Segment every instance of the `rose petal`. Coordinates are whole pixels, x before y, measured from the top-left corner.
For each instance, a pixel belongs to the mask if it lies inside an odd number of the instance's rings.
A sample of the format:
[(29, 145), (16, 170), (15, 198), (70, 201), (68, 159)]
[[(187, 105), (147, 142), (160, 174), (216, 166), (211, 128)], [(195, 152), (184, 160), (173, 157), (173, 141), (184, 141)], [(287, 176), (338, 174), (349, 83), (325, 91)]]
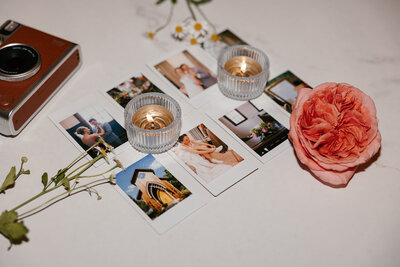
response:
[(339, 172), (323, 169), (320, 170), (310, 169), (313, 174), (317, 177), (324, 182), (334, 186), (345, 185), (347, 184), (354, 174), (356, 170), (356, 167), (354, 167), (341, 172)]

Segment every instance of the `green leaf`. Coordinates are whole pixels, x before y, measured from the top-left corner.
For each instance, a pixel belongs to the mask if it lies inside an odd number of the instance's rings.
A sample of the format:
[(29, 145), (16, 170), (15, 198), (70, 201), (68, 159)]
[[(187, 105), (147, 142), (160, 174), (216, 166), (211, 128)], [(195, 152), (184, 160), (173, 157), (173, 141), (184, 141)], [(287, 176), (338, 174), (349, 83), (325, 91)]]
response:
[(195, 5), (199, 5), (207, 3), (213, 1), (211, 0), (191, 0), (191, 4), (192, 3)]
[(62, 181), (62, 185), (64, 186), (65, 190), (70, 191), (70, 184), (68, 178), (64, 178)]
[(55, 176), (54, 182), (56, 186), (60, 181), (64, 179), (65, 175), (65, 173), (67, 170), (65, 169), (63, 170), (59, 170), (56, 177)]
[(10, 211), (4, 210), (0, 216), (0, 232), (3, 236), (9, 240), (11, 245), (15, 244), (19, 244), (23, 241), (27, 241), (28, 239), (26, 235), (29, 231), (26, 227), (22, 221), (21, 222), (17, 222), (18, 214), (14, 211)]
[(10, 171), (6, 177), (1, 187), (0, 188), (0, 193), (4, 192), (7, 189), (13, 186), (15, 183), (16, 178), (17, 178), (15, 174), (16, 170), (15, 166), (13, 166), (10, 170)]
[(43, 172), (42, 179), (42, 183), (44, 187), (44, 189), (47, 185), (48, 181), (48, 175), (46, 171), (44, 174)]
[(158, 5), (164, 2), (166, 0), (158, 0), (156, 3), (156, 5)]

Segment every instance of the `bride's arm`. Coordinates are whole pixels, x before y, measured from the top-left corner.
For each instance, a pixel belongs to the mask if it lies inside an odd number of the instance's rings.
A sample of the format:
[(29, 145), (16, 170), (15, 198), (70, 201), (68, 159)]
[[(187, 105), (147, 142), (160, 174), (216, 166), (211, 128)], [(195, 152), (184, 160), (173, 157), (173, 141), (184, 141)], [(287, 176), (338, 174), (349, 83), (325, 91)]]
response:
[(183, 149), (189, 152), (201, 155), (201, 154), (205, 154), (214, 152), (215, 150), (215, 146), (212, 150), (211, 148), (207, 149), (193, 148), (186, 146), (182, 146), (182, 150)]
[(215, 146), (210, 144), (199, 141), (192, 140), (191, 142), (197, 146), (201, 149), (203, 149), (200, 147), (212, 148), (216, 148)]

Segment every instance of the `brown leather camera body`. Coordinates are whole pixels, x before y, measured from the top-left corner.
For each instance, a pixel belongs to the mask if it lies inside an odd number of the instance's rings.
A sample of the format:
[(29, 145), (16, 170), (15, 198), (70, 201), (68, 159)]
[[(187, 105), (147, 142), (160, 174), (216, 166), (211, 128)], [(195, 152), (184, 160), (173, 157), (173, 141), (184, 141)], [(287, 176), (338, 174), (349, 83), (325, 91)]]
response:
[[(3, 40), (0, 39), (0, 49), (15, 44), (26, 44), (33, 48), (38, 52), (41, 63), (40, 69), (31, 77), (21, 80), (16, 81), (0, 80), (0, 134), (13, 136), (18, 134), (62, 86), (67, 79), (81, 66), (81, 54), (79, 45), (29, 27), (12, 21), (7, 21), (0, 29), (0, 36)], [(11, 33), (7, 34), (6, 26), (12, 23), (17, 24)], [(13, 65), (19, 61), (14, 59)]]

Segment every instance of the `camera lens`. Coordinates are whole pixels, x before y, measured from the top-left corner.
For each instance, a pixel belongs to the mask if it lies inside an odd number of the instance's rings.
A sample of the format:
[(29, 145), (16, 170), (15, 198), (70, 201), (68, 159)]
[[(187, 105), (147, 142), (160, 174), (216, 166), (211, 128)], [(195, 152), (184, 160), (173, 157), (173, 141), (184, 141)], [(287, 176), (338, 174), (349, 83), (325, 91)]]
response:
[(41, 61), (40, 54), (32, 47), (28, 45), (24, 44), (10, 44), (0, 49), (0, 80), (11, 81), (19, 81), (24, 80), (31, 77), (36, 74), (39, 70), (41, 65)]

